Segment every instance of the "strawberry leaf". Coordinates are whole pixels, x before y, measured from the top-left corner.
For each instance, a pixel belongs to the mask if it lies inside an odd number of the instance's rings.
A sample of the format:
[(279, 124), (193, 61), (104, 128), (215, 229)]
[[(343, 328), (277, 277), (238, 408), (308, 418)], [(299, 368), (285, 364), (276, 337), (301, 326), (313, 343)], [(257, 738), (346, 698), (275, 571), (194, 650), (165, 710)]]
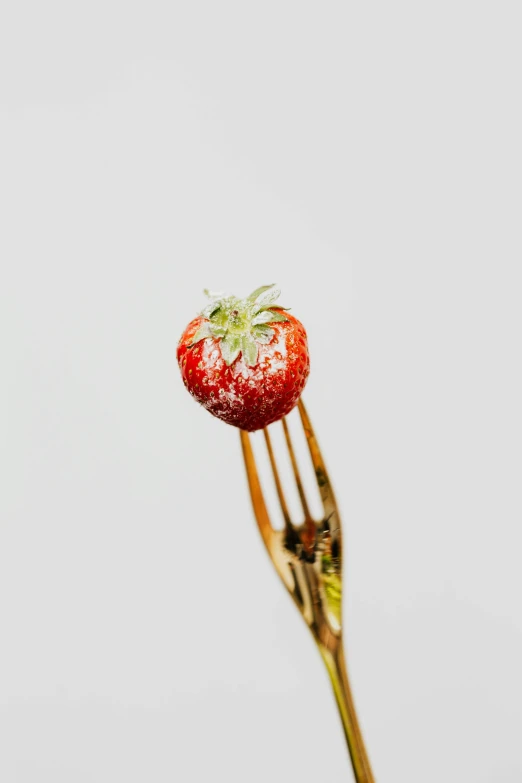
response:
[(269, 322), (273, 319), (273, 315), (272, 311), (268, 310), (263, 310), (255, 315), (252, 321), (252, 326), (260, 325)]
[(285, 322), (289, 320), (285, 314), (276, 311), (268, 310), (270, 311), (265, 311), (270, 313), (270, 317), (271, 318), (267, 319), (267, 323), (278, 322)]
[(221, 308), (220, 302), (215, 301), (210, 303), (202, 310), (200, 314), (204, 317), (209, 319)]
[(226, 365), (229, 366), (233, 363), (238, 356), (241, 349), (241, 341), (239, 337), (230, 335), (221, 341), (221, 352)]
[(281, 291), (273, 286), (270, 286), (266, 291), (256, 298), (256, 304), (261, 307), (265, 307), (274, 303), (280, 295)]
[(249, 301), (253, 302), (257, 300), (259, 296), (270, 289), (274, 287), (275, 284), (271, 284), (269, 285), (261, 286), (251, 293), (248, 297), (248, 301)]
[(212, 336), (221, 338), (226, 336), (227, 332), (227, 330), (226, 326), (224, 326), (216, 324), (212, 324), (211, 326), (211, 330)]
[(208, 321), (203, 323), (194, 335), (190, 344), (191, 346), (204, 339), (213, 336), (211, 330), (210, 324)]
[(244, 360), (247, 365), (251, 367), (257, 363), (258, 353), (258, 348), (253, 338), (248, 335), (243, 335), (241, 342), (241, 348)]
[(271, 340), (275, 333), (273, 329), (266, 325), (262, 324), (254, 327), (252, 331), (254, 338), (258, 343), (263, 344), (268, 344)]

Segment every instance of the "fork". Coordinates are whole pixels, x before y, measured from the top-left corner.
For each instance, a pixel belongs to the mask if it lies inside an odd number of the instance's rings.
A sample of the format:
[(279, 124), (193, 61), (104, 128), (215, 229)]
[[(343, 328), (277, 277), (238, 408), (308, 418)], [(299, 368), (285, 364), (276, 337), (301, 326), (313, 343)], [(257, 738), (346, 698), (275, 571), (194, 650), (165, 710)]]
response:
[(325, 664), (333, 687), (353, 768), (356, 783), (375, 783), (356, 713), (346, 668), (343, 645), (341, 604), (342, 596), (342, 540), (341, 523), (333, 491), (317, 441), (304, 405), (300, 399), (298, 407), (323, 506), (322, 518), (317, 522), (311, 515), (286, 418), (282, 420), (284, 434), (303, 512), (303, 519), (300, 525), (293, 525), (288, 509), (268, 428), (263, 431), (271, 467), (284, 522), (282, 530), (275, 529), (270, 519), (262, 489), (249, 433), (241, 429), (240, 435), (251, 498), (258, 527), (272, 562), (310, 630)]

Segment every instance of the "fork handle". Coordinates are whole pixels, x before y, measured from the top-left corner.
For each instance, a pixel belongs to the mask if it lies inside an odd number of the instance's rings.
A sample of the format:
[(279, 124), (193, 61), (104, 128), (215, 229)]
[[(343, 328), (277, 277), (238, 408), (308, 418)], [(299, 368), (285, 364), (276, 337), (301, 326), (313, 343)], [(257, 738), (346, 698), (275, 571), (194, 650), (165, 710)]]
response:
[(343, 727), (353, 767), (356, 783), (375, 783), (369, 760), (358, 721), (348, 678), (342, 640), (336, 638), (336, 644), (327, 646), (320, 643), (318, 645), (329, 675), (333, 688)]

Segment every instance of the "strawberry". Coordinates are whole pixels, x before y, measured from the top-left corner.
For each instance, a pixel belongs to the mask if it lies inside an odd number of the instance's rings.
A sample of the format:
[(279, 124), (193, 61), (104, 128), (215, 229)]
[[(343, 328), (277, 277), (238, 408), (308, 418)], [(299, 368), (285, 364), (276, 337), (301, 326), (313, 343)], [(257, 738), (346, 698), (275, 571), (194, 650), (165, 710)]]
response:
[(275, 304), (280, 292), (272, 285), (260, 287), (245, 299), (205, 292), (210, 301), (201, 314), (189, 323), (180, 340), (177, 349), (177, 358), (184, 384), (195, 399), (214, 415), (227, 423), (248, 431), (258, 430), (288, 414), (297, 403), (309, 375), (309, 358), (306, 333), (302, 324), (284, 308)]

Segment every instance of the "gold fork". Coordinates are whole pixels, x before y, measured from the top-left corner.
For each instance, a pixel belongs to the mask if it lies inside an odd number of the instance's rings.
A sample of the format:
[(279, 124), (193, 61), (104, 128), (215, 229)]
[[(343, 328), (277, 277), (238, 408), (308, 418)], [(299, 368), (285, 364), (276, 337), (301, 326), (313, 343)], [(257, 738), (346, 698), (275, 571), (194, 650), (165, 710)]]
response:
[(342, 544), (341, 523), (333, 491), (319, 447), (303, 403), (299, 400), (298, 407), (323, 505), (322, 520), (316, 521), (311, 516), (286, 419), (282, 420), (285, 438), (303, 512), (303, 522), (298, 526), (293, 524), (290, 517), (268, 429), (263, 430), (278, 497), (284, 521), (284, 529), (278, 530), (272, 526), (263, 494), (250, 438), (246, 431), (241, 431), (241, 440), (248, 481), (255, 515), (260, 532), (272, 562), (309, 628), (325, 663), (333, 688), (340, 714), (355, 776), (356, 783), (374, 783), (374, 779), (358, 722), (347, 674), (343, 648), (341, 600), (342, 596)]

